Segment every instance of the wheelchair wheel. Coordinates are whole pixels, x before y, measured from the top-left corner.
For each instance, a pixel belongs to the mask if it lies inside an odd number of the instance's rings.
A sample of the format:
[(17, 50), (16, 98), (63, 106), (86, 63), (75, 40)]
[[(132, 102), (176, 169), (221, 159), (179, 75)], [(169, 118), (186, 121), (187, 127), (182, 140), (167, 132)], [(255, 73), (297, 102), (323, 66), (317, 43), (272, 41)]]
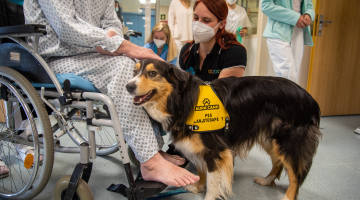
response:
[[(1, 93), (0, 112), (0, 157), (9, 170), (9, 176), (0, 179), (0, 197), (7, 199), (32, 199), (40, 193), (46, 185), (50, 177), (52, 170), (54, 158), (54, 145), (49, 118), (44, 105), (39, 95), (27, 79), (15, 70), (5, 67), (0, 67), (0, 89)], [(34, 155), (22, 153), (21, 148), (26, 146), (33, 147)]]
[[(82, 179), (79, 179), (78, 184), (75, 191), (74, 200), (93, 200), (94, 198), (94, 196), (91, 189), (87, 183)], [(54, 200), (63, 200), (65, 197), (68, 186), (71, 176), (69, 175), (58, 180), (55, 187), (54, 192)]]
[[(117, 144), (116, 136), (113, 127), (101, 126), (101, 129), (95, 131), (96, 151), (97, 156), (102, 156), (106, 155), (111, 154), (119, 150), (119, 148)], [(71, 117), (67, 122), (73, 127), (72, 130), (76, 132), (76, 135), (80, 136), (80, 137), (82, 141), (88, 141), (88, 137), (87, 126), (86, 122), (78, 119), (75, 118), (77, 117)], [(79, 146), (82, 142), (72, 137), (71, 138), (75, 144), (76, 143)], [(84, 110), (79, 110), (80, 115), (86, 111)]]

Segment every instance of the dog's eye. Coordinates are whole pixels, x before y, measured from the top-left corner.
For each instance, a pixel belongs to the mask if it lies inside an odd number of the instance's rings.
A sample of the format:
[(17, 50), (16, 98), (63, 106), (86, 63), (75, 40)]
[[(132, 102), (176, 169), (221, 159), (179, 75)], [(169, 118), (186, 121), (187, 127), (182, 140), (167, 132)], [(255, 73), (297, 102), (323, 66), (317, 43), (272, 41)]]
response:
[(137, 70), (133, 70), (134, 75), (136, 75), (137, 74)]
[(148, 71), (148, 75), (151, 77), (155, 77), (157, 74), (158, 73), (154, 71), (150, 71), (149, 73)]

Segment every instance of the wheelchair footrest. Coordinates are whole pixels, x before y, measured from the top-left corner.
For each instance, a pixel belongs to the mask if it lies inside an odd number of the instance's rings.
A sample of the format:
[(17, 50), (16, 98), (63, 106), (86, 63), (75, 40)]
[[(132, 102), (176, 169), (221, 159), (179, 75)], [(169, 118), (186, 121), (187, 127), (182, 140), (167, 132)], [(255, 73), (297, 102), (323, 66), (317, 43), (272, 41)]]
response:
[(147, 198), (157, 194), (164, 190), (164, 189), (168, 186), (164, 184), (159, 182), (151, 181), (145, 181), (141, 176), (141, 175), (140, 171), (136, 179), (135, 184), (136, 186), (133, 188), (129, 188), (122, 184), (117, 184), (119, 185), (112, 184), (107, 190), (121, 194), (126, 197), (130, 200), (143, 200), (147, 199)]
[(142, 179), (140, 179), (136, 181), (136, 186), (134, 190), (136, 195), (137, 200), (142, 200), (159, 193), (163, 191), (163, 190), (168, 186), (164, 184), (159, 182), (151, 181), (146, 181)]

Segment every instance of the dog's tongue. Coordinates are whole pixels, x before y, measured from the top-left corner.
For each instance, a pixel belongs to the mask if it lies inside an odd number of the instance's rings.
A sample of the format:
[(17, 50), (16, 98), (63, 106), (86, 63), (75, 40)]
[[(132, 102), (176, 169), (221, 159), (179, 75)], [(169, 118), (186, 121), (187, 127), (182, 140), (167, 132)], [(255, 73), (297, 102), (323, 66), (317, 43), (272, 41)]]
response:
[(135, 102), (140, 102), (141, 98), (142, 99), (144, 100), (146, 97), (146, 95), (142, 95), (144, 96), (135, 96), (133, 100)]
[(133, 101), (135, 102), (139, 102), (139, 101), (141, 97), (139, 96), (135, 96), (137, 97), (134, 97)]

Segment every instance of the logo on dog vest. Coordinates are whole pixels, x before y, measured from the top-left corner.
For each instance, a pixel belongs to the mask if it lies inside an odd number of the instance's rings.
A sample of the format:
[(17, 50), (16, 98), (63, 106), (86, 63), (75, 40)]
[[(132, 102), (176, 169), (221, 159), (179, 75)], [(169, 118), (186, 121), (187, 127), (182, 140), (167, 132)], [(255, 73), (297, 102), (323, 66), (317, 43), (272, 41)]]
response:
[(210, 85), (200, 85), (199, 90), (198, 99), (191, 113), (186, 122), (186, 126), (193, 131), (198, 132), (216, 131), (224, 128), (226, 124), (229, 120), (229, 115), (221, 101), (213, 90)]
[(217, 103), (217, 105), (210, 105), (210, 100), (207, 98), (206, 98), (202, 101), (204, 105), (205, 106), (195, 106), (195, 111), (211, 110), (220, 109), (220, 107)]

